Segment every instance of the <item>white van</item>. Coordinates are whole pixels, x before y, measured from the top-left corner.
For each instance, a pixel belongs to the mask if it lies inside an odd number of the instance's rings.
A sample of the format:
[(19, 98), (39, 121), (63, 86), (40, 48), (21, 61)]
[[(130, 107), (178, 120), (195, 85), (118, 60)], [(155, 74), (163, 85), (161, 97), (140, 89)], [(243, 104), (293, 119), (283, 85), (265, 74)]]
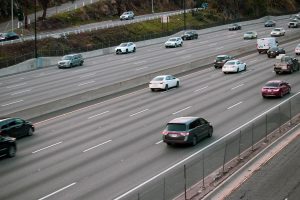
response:
[(257, 39), (257, 49), (259, 53), (265, 53), (267, 52), (269, 48), (273, 47), (277, 47), (278, 41), (277, 43), (276, 38), (272, 37), (267, 37), (269, 38), (263, 38)]

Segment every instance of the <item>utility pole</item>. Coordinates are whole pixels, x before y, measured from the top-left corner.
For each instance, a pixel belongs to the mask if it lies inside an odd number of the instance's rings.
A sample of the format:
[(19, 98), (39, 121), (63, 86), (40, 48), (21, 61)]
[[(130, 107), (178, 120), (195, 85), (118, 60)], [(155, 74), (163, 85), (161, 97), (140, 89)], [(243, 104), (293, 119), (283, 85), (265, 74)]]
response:
[(183, 0), (184, 16), (184, 30), (186, 30), (186, 0)]
[(154, 6), (153, 1), (155, 0), (152, 0), (152, 13), (154, 13)]
[(35, 37), (34, 44), (35, 48), (34, 46), (35, 51), (34, 49), (35, 53), (33, 54), (35, 54), (35, 58), (38, 58), (37, 49), (37, 33), (36, 26), (37, 22), (36, 18), (37, 20), (36, 13), (37, 9), (35, 8), (37, 7), (36, 2), (38, 0), (34, 0), (34, 20), (35, 18), (34, 25), (34, 33)]
[(11, 21), (12, 25), (11, 23), (12, 29), (12, 33), (14, 29), (14, 23), (13, 25), (14, 22), (13, 17), (14, 19), (13, 8), (13, 0), (11, 0), (11, 19), (12, 23)]

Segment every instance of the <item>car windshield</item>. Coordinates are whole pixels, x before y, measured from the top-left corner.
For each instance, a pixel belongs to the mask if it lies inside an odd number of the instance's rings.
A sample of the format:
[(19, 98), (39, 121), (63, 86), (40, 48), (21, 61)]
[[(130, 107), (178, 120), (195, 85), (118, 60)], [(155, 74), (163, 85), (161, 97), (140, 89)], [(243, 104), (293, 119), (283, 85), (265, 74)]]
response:
[(166, 130), (169, 131), (186, 131), (186, 126), (187, 125), (183, 124), (169, 123), (171, 124), (167, 124)]
[(163, 81), (164, 79), (164, 77), (156, 77), (152, 80), (155, 81)]
[(128, 12), (124, 12), (123, 15), (127, 15), (131, 13)]
[(193, 32), (185, 32), (185, 34), (190, 35), (188, 34), (193, 34)]
[(281, 58), (281, 62), (287, 63), (290, 59), (288, 58), (290, 57), (284, 56), (282, 57)]
[(230, 61), (225, 63), (228, 65), (234, 65), (235, 63), (236, 62), (232, 62)]
[(71, 60), (72, 56), (63, 56), (62, 60)]
[(176, 38), (172, 38), (170, 39), (168, 40), (170, 41), (176, 41)]
[(280, 31), (280, 29), (275, 29), (272, 31)]
[(253, 32), (246, 32), (246, 34), (253, 34)]
[(225, 56), (217, 56), (216, 61), (221, 61), (225, 59)]
[(278, 82), (269, 82), (264, 85), (267, 87), (278, 87), (280, 83)]
[(118, 46), (122, 47), (126, 47), (127, 45), (127, 43), (122, 43)]
[(279, 49), (277, 47), (273, 47), (268, 50), (270, 51), (277, 51)]

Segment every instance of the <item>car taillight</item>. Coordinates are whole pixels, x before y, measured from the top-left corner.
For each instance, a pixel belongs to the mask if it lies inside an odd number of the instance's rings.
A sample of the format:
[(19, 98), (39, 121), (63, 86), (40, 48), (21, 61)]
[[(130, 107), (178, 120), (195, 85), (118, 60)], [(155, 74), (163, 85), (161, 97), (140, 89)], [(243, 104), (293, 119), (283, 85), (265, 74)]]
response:
[(273, 89), (273, 91), (277, 92), (281, 89), (278, 88), (277, 89)]
[(168, 131), (164, 131), (160, 134), (165, 135), (169, 134), (168, 133)]

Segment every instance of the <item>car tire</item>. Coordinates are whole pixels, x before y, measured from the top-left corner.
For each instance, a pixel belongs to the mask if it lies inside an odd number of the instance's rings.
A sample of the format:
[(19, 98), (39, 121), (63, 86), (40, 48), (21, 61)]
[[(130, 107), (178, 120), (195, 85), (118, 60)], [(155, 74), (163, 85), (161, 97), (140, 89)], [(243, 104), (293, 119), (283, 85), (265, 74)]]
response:
[(12, 145), (8, 147), (8, 151), (7, 156), (8, 157), (10, 158), (15, 157), (16, 153), (16, 147), (13, 145)]
[(193, 135), (191, 145), (194, 146), (197, 144), (197, 138), (198, 137), (194, 136)]
[(83, 62), (80, 62), (80, 66), (84, 65), (83, 64)]
[(165, 88), (164, 90), (167, 91), (169, 89), (167, 84), (166, 83)]
[(287, 93), (288, 95), (289, 93), (290, 95), (291, 89), (290, 87)]
[(282, 90), (280, 93), (280, 97), (281, 99), (284, 95), (284, 92)]
[(239, 73), (239, 69), (238, 67), (236, 73)]
[(29, 128), (27, 135), (30, 136), (32, 136), (34, 131), (33, 130), (32, 128)]
[(247, 66), (245, 64), (244, 71), (248, 70), (247, 69)]
[(275, 73), (278, 75), (281, 73), (278, 71)]
[(266, 96), (263, 95), (262, 96), (265, 100)]
[(155, 91), (154, 88), (151, 88), (151, 91), (154, 92)]
[(126, 50), (126, 54), (129, 52), (127, 48)]
[(179, 86), (179, 81), (177, 81), (176, 86), (177, 89)]
[(73, 66), (72, 62), (69, 66), (71, 69)]
[(211, 127), (210, 126), (208, 133), (208, 137), (212, 137), (213, 132), (213, 128)]
[(183, 43), (181, 43), (180, 45), (182, 48), (183, 44)]
[(136, 48), (134, 46), (133, 51), (134, 52), (136, 52)]

